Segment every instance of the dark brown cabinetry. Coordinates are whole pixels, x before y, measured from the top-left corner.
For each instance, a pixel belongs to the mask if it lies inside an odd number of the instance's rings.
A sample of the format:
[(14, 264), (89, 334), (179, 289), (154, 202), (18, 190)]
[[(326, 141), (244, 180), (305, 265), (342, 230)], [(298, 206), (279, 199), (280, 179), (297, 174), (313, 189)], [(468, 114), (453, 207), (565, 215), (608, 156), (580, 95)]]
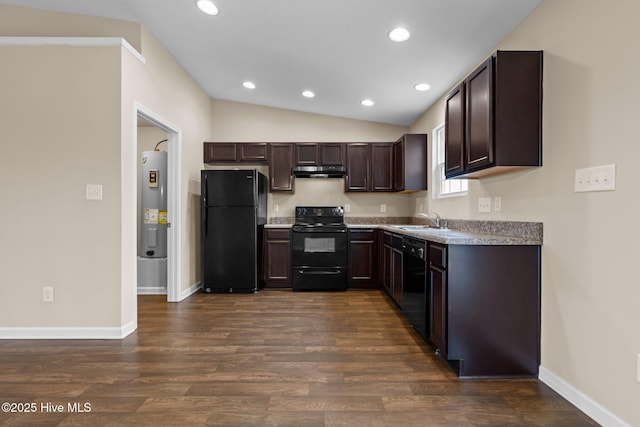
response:
[(291, 143), (268, 143), (269, 167), (269, 175), (270, 191), (293, 191), (293, 179), (292, 172), (294, 156), (294, 149), (295, 145)]
[(297, 143), (295, 152), (296, 159), (295, 163), (302, 166), (307, 165), (344, 165), (344, 159), (345, 143)]
[(383, 287), (399, 306), (402, 301), (402, 236), (385, 231), (382, 231), (382, 237), (381, 282)]
[(356, 288), (373, 288), (377, 287), (378, 276), (377, 271), (377, 254), (376, 231), (373, 229), (349, 229), (348, 273), (349, 275), (349, 286)]
[(446, 324), (447, 305), (446, 290), (446, 246), (434, 243), (430, 243), (428, 247), (428, 300), (429, 304), (428, 329), (428, 336), (433, 345), (437, 347), (446, 357), (447, 353), (447, 334)]
[(346, 145), (346, 166), (347, 172), (345, 184), (347, 192), (389, 192), (393, 191), (394, 178), (393, 171), (393, 161), (394, 145), (391, 143), (350, 143)]
[(427, 190), (427, 134), (404, 134), (394, 145), (394, 169), (393, 174), (394, 178), (393, 189), (397, 192), (403, 191), (407, 192)]
[(488, 246), (444, 245), (429, 243), (429, 284), (430, 290), (429, 339), (441, 352), (460, 377), (537, 377), (540, 360), (540, 246)]
[(498, 51), (476, 69), (458, 86), (448, 94), (445, 104), (445, 173), (448, 178), (456, 177), (475, 178), (522, 168), (542, 165), (542, 51)]
[(263, 278), (266, 287), (291, 287), (291, 237), (289, 229), (276, 229), (264, 228), (263, 269)]
[(236, 162), (259, 163), (263, 163), (267, 161), (267, 143), (218, 143), (204, 142), (204, 163), (232, 163)]

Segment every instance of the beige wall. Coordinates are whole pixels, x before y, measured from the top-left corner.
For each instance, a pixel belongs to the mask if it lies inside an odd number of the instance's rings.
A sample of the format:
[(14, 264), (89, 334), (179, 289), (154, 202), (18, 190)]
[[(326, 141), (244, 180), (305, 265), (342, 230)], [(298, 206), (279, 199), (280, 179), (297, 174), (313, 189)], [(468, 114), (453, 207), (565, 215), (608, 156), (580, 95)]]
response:
[[(185, 293), (200, 279), (196, 261), (199, 255), (199, 194), (193, 192), (202, 164), (202, 143), (210, 134), (210, 98), (157, 42), (139, 25), (136, 32), (128, 23), (58, 14), (0, 5), (0, 17), (13, 25), (2, 30), (3, 36), (123, 36), (140, 47), (146, 60), (144, 64), (121, 47), (31, 46), (0, 46), (2, 58), (10, 64), (0, 68), (0, 106), (4, 153), (0, 160), (2, 181), (15, 184), (0, 186), (0, 199), (11, 209), (3, 209), (0, 254), (3, 267), (0, 272), (0, 327), (108, 327), (112, 330), (135, 324), (135, 291), (137, 154), (134, 145), (137, 126), (134, 114), (135, 101), (182, 132), (181, 179), (182, 198), (181, 203), (182, 224), (180, 292)], [(99, 202), (84, 201), (86, 184), (103, 184), (104, 200)], [(42, 286), (55, 286), (56, 303), (42, 304)], [(44, 179), (34, 174), (34, 170), (41, 174), (49, 172)], [(17, 34), (12, 33), (13, 27), (21, 29)]]
[[(634, 0), (599, 1), (595, 0), (547, 0), (508, 37), (499, 44), (499, 49), (541, 49), (545, 51), (543, 137), (544, 167), (471, 182), (469, 197), (432, 201), (429, 194), (423, 199), (430, 209), (452, 218), (531, 220), (544, 222), (544, 240), (542, 266), (542, 366), (632, 425), (640, 425), (640, 385), (636, 380), (636, 359), (640, 349), (640, 311), (636, 308), (640, 297), (640, 286), (634, 268), (639, 234), (635, 226), (640, 200), (634, 187), (635, 161), (640, 155), (636, 122), (640, 114), (640, 57), (638, 53), (640, 3)], [(573, 193), (574, 169), (616, 163), (616, 192)], [(430, 131), (443, 121), (443, 103), (439, 102), (412, 126), (412, 132)], [(480, 196), (502, 197), (501, 213), (481, 214), (476, 211)]]
[[(404, 127), (274, 108), (220, 100), (212, 100), (212, 127), (209, 141), (216, 142), (310, 142), (394, 142), (408, 130)], [(269, 217), (280, 216), (293, 216), (295, 205), (351, 205), (351, 212), (346, 216), (406, 216), (411, 214), (413, 205), (411, 196), (403, 194), (372, 193), (360, 194), (344, 192), (344, 179), (296, 179), (294, 193), (283, 193), (275, 192), (269, 194)], [(387, 204), (387, 213), (380, 213), (380, 204)], [(267, 173), (266, 168), (262, 168), (263, 173)], [(277, 204), (278, 212), (274, 209)]]
[[(87, 48), (67, 47), (24, 47), (0, 46), (0, 55), (3, 59), (0, 76), (0, 127), (3, 133), (0, 161), (0, 242), (0, 325), (4, 327), (99, 327), (120, 326), (120, 146), (120, 47)], [(103, 201), (85, 201), (86, 184), (103, 184)], [(42, 286), (54, 286), (56, 303), (42, 303)]]
[(140, 52), (142, 45), (141, 25), (131, 22), (49, 11), (3, 4), (0, 4), (0, 36), (58, 37), (123, 37), (135, 48)]

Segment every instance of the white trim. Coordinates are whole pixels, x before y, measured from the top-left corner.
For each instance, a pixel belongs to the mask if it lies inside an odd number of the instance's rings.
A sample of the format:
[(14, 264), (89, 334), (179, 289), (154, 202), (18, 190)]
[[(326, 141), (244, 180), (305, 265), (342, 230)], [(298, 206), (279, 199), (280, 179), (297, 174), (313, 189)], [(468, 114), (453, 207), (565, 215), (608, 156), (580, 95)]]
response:
[[(182, 234), (182, 212), (181, 208), (182, 192), (181, 182), (182, 172), (182, 130), (134, 100), (133, 112), (134, 118), (134, 150), (137, 150), (137, 120), (139, 116), (168, 133), (168, 170), (167, 199), (168, 221), (170, 225), (168, 229), (167, 250), (167, 302), (173, 302), (181, 301), (180, 286), (182, 254), (181, 250)], [(137, 230), (137, 212), (134, 211), (131, 217)], [(134, 301), (137, 295), (137, 286), (134, 286)], [(137, 302), (134, 315), (137, 319)], [(136, 267), (136, 278), (133, 283), (137, 283), (137, 264)], [(133, 188), (133, 193), (137, 195), (137, 189)]]
[(599, 424), (605, 427), (631, 427), (631, 425), (623, 420), (575, 387), (552, 372), (541, 366), (539, 370), (539, 380), (547, 385)]
[(188, 289), (181, 292), (179, 301), (181, 301), (187, 298), (197, 292), (202, 288), (202, 286), (201, 282), (197, 282)]
[(45, 45), (66, 46), (101, 47), (109, 47), (120, 46), (132, 55), (142, 63), (145, 64), (146, 60), (143, 55), (139, 52), (125, 39), (121, 37), (35, 37), (13, 36), (0, 36), (0, 45), (37, 46)]
[(122, 339), (135, 331), (137, 322), (132, 322), (121, 327), (14, 327), (4, 327), (0, 328), (0, 339)]
[(166, 287), (158, 286), (156, 287), (138, 287), (137, 290), (137, 295), (166, 295), (167, 293)]

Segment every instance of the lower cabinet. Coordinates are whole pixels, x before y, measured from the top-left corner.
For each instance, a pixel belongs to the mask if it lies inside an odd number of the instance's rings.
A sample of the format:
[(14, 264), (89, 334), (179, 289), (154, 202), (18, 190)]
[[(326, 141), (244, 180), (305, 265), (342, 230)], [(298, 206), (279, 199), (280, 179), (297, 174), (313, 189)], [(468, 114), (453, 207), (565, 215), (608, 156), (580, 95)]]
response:
[(430, 243), (428, 263), (429, 285), (429, 339), (460, 377), (537, 377), (540, 361), (540, 246), (497, 246), (445, 245)]
[(428, 256), (427, 260), (428, 270), (428, 331), (429, 341), (446, 356), (447, 354), (447, 317), (446, 274), (446, 246), (434, 243), (431, 243), (428, 248)]
[(354, 288), (378, 288), (377, 256), (376, 229), (365, 229), (349, 228), (349, 235), (348, 264), (349, 283), (349, 287)]
[(402, 302), (402, 256), (401, 243), (402, 237), (387, 231), (382, 231), (381, 272), (381, 283), (383, 288), (394, 300), (399, 306)]
[(271, 288), (292, 287), (291, 268), (291, 233), (290, 229), (264, 228), (263, 251), (263, 280), (265, 283), (265, 287)]

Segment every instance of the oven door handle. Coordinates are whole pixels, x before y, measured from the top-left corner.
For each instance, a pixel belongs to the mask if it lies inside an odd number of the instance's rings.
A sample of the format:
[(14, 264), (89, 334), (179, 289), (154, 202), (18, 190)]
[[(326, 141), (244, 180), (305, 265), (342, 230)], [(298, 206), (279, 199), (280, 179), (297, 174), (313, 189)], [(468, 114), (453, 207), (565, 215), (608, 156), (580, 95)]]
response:
[(303, 275), (336, 275), (341, 274), (341, 270), (330, 270), (332, 271), (326, 270), (309, 270), (299, 269), (298, 272)]

